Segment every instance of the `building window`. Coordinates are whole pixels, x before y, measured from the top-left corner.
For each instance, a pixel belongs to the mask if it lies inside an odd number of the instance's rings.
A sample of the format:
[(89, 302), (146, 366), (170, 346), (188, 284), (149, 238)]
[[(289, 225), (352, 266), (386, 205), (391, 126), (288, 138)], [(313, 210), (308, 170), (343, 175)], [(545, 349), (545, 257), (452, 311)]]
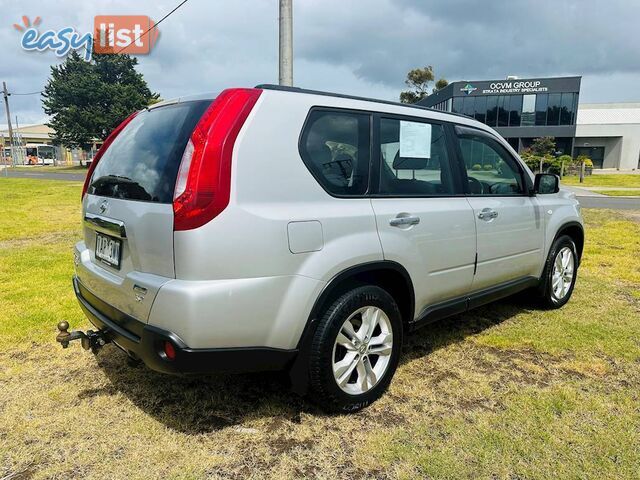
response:
[(547, 125), (559, 125), (561, 104), (561, 96), (560, 92), (555, 94), (549, 94), (548, 104), (547, 109)]
[(531, 126), (535, 124), (536, 100), (536, 95), (524, 95), (523, 100), (521, 120), (521, 126)]
[(446, 111), (451, 112), (452, 110), (452, 98), (448, 98), (446, 102)]
[(509, 126), (520, 126), (521, 119), (522, 105), (523, 99), (522, 95), (514, 95), (510, 97)]
[(463, 113), (463, 106), (464, 98), (462, 97), (455, 97), (453, 98), (452, 107), (452, 112), (457, 113)]
[(560, 125), (572, 125), (574, 122), (574, 111), (575, 93), (563, 93), (561, 100), (560, 121)]
[(475, 108), (475, 119), (483, 123), (487, 122), (486, 121), (487, 105), (487, 97), (483, 96), (478, 96), (480, 97), (476, 97)]
[(543, 126), (547, 124), (547, 112), (548, 98), (548, 94), (538, 94), (536, 99), (535, 114), (535, 125), (539, 125)]
[(501, 127), (508, 126), (509, 122), (509, 111), (510, 107), (509, 104), (510, 100), (509, 96), (499, 96), (498, 99), (498, 122), (497, 126)]
[(498, 96), (487, 96), (487, 105), (486, 124), (490, 126), (496, 126), (497, 124)]
[(464, 102), (463, 113), (468, 116), (473, 117), (475, 113), (475, 103), (476, 97), (468, 96), (464, 98)]

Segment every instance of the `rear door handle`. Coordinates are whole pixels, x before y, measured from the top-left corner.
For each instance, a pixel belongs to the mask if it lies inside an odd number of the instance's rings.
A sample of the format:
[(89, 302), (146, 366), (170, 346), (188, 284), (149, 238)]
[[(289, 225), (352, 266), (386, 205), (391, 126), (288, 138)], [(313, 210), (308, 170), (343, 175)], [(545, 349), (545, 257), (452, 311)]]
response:
[(400, 215), (394, 218), (389, 221), (390, 226), (398, 227), (407, 226), (411, 226), (416, 225), (420, 223), (420, 218), (416, 216), (400, 216)]
[(498, 212), (490, 208), (483, 208), (478, 214), (478, 218), (487, 221), (494, 219), (498, 217)]

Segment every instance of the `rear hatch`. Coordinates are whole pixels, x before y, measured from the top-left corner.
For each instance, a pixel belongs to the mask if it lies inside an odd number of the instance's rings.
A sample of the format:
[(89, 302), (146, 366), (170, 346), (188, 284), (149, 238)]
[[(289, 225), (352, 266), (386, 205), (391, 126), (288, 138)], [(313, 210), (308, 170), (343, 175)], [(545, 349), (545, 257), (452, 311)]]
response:
[(208, 99), (175, 102), (152, 107), (136, 114), (113, 139), (105, 142), (88, 185), (84, 203), (84, 240), (87, 250), (81, 253), (77, 268), (77, 274), (82, 284), (95, 295), (116, 308), (141, 321), (147, 321), (151, 306), (157, 292), (164, 282), (175, 277), (173, 242), (174, 214), (172, 205), (177, 175), (185, 148), (196, 125), (212, 101)]

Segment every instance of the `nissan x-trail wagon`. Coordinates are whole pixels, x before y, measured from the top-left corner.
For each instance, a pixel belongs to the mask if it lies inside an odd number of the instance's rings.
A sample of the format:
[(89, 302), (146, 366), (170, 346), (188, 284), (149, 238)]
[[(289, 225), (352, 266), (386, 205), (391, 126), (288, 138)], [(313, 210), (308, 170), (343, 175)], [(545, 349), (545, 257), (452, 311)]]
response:
[(580, 207), (572, 194), (559, 189), (559, 178), (550, 174), (533, 175), (505, 140), (488, 127), (470, 118), (415, 106), (266, 85), (159, 103), (131, 115), (108, 137), (89, 170), (82, 194), (84, 239), (76, 245), (74, 287), (78, 302), (97, 331), (71, 332), (63, 321), (57, 338), (64, 346), (76, 338), (95, 352), (108, 341), (154, 370), (169, 373), (193, 373), (289, 370), (295, 391), (307, 392), (327, 410), (353, 411), (368, 405), (386, 390), (396, 369), (404, 336), (417, 327), (527, 289), (547, 308), (560, 308), (572, 295), (584, 242)]

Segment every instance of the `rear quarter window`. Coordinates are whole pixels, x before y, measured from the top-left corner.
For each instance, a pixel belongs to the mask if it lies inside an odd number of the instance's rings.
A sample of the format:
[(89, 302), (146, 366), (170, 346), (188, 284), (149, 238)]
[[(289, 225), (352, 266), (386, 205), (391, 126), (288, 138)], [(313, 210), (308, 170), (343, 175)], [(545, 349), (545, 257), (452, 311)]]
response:
[(176, 179), (182, 156), (190, 135), (206, 109), (211, 104), (211, 100), (200, 100), (161, 106), (140, 112), (113, 141), (97, 164), (89, 188), (89, 194), (118, 198), (163, 203), (172, 203)]
[(366, 193), (368, 185), (370, 162), (370, 114), (361, 113), (318, 110), (313, 110), (309, 115), (301, 137), (300, 150), (303, 161), (315, 178), (328, 193), (339, 196), (358, 196)]

